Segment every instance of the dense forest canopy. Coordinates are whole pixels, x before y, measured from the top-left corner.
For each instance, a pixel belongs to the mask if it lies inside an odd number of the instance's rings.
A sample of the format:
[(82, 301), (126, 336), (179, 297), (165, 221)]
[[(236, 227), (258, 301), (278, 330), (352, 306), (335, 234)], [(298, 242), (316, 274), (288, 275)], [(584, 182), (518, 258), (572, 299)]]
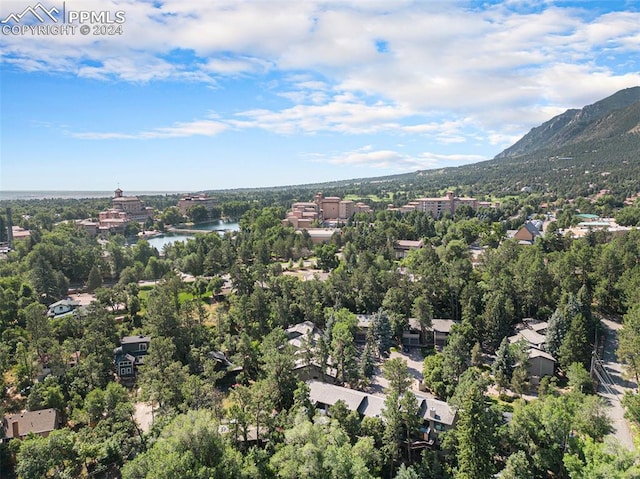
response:
[[(325, 245), (314, 245), (309, 236), (281, 223), (291, 201), (308, 199), (312, 188), (216, 193), (223, 215), (227, 204), (239, 214), (240, 231), (197, 235), (158, 251), (143, 240), (130, 247), (123, 236), (93, 238), (69, 220), (93, 215), (107, 204), (106, 200), (46, 200), (10, 203), (16, 221), (32, 231), (0, 263), (0, 358), (4, 412), (57, 408), (66, 426), (44, 438), (36, 436), (2, 445), (2, 464), (11, 464), (19, 477), (91, 476), (155, 477), (360, 477), (489, 478), (502, 469), (504, 477), (589, 477), (594, 469), (614, 477), (635, 477), (638, 459), (605, 439), (610, 429), (603, 402), (593, 391), (588, 374), (591, 355), (601, 331), (601, 316), (623, 319), (619, 355), (627, 364), (630, 377), (637, 377), (639, 329), (635, 327), (638, 298), (640, 235), (635, 229), (617, 238), (602, 230), (577, 239), (562, 235), (557, 228), (577, 222), (576, 213), (587, 211), (633, 215), (636, 207), (623, 207), (614, 199), (562, 201), (545, 235), (528, 247), (507, 238), (506, 231), (548, 211), (549, 196), (537, 192), (505, 197), (499, 208), (468, 209), (440, 218), (415, 211), (405, 214), (384, 210), (391, 196), (400, 203), (429, 191), (403, 185), (400, 191), (378, 182), (355, 191), (337, 185), (326, 194), (354, 194), (369, 200), (375, 211), (357, 214)], [(458, 409), (457, 427), (443, 433), (436, 447), (414, 450), (409, 446), (421, 436), (408, 369), (402, 360), (386, 359), (401, 343), (411, 317), (427, 329), (435, 317), (459, 321), (442, 351), (425, 348), (424, 385), (434, 396)], [(381, 418), (361, 417), (339, 402), (323, 417), (310, 405), (308, 388), (294, 372), (300, 364), (330, 364), (336, 383), (365, 391), (374, 386), (376, 373), (389, 379)], [(518, 322), (531, 317), (548, 321), (548, 349), (558, 360), (558, 376), (541, 382), (537, 399), (514, 399), (535, 391), (523, 366), (525, 350), (504, 342)], [(118, 383), (112, 354), (122, 337), (146, 335), (153, 338), (133, 389)], [(47, 306), (67, 295), (69, 286), (94, 293), (94, 302), (76, 314), (47, 318)], [(284, 330), (306, 321), (322, 333), (302, 338), (294, 351)], [(136, 406), (151, 403), (155, 422), (147, 433), (133, 420)], [(364, 344), (356, 344), (357, 314), (371, 316), (372, 328)], [(399, 259), (394, 248), (399, 240), (422, 240), (424, 246)], [(144, 198), (158, 210), (154, 224), (177, 198)], [(639, 420), (636, 394), (625, 397), (631, 419)], [(232, 388), (220, 354), (237, 368)], [(315, 277), (304, 274), (316, 264)], [(492, 367), (482, 358), (495, 358)]]
[[(0, 242), (7, 242), (9, 221), (30, 232), (0, 258), (0, 412), (5, 415), (57, 410), (62, 428), (0, 443), (0, 476), (24, 478), (62, 477), (185, 478), (419, 478), (432, 479), (549, 478), (640, 477), (640, 458), (613, 438), (609, 407), (593, 386), (600, 354), (615, 354), (625, 367), (625, 378), (637, 385), (640, 374), (640, 232), (634, 228), (623, 230), (591, 229), (578, 238), (568, 231), (591, 213), (629, 227), (640, 225), (638, 138), (633, 126), (637, 88), (577, 111), (571, 110), (538, 128), (493, 160), (460, 167), (375, 178), (276, 188), (210, 191), (217, 204), (180, 211), (174, 194), (140, 197), (154, 212), (145, 222), (129, 222), (120, 234), (91, 235), (77, 220), (94, 219), (112, 203), (110, 198), (0, 201)], [(293, 202), (310, 201), (317, 192), (366, 203), (372, 211), (356, 213), (324, 243), (315, 242), (307, 230), (297, 231), (283, 220)], [(239, 231), (199, 233), (156, 250), (145, 238), (131, 241), (142, 230), (163, 230), (221, 218), (237, 220)], [(476, 209), (466, 205), (438, 217), (416, 210), (403, 213), (396, 209), (419, 197), (444, 195), (448, 191), (493, 203)], [(622, 400), (629, 422), (640, 424), (640, 396), (630, 388)], [(533, 219), (544, 225), (534, 242), (517, 241), (511, 233)], [(312, 399), (312, 387), (347, 395), (321, 410)], [(525, 324), (545, 326), (535, 338), (545, 345), (538, 350), (517, 336)], [(532, 350), (554, 361), (550, 373), (534, 375), (530, 366)], [(617, 344), (611, 347), (604, 321), (618, 323)], [(437, 322), (449, 324), (445, 341), (437, 338)], [(71, 292), (82, 293), (83, 305), (67, 298)], [(2, 435), (20, 433), (4, 421)], [(352, 397), (366, 398), (356, 407)], [(401, 241), (414, 247), (399, 250)]]

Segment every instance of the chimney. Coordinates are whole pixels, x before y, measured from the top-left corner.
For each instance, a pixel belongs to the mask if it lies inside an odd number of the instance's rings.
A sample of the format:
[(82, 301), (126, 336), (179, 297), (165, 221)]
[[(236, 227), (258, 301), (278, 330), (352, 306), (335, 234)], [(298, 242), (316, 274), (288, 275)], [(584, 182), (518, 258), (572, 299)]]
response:
[(436, 415), (436, 409), (435, 407), (431, 407), (430, 410), (430, 417), (434, 417), (435, 419)]
[(19, 437), (19, 423), (18, 421), (14, 421), (13, 423), (12, 421), (12, 434), (14, 439), (18, 439)]

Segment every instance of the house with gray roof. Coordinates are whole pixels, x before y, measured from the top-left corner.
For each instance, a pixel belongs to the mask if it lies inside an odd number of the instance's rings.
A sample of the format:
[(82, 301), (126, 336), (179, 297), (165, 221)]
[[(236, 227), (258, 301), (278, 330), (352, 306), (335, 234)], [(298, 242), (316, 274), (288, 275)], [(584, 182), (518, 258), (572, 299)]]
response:
[(147, 354), (151, 338), (150, 336), (139, 335), (135, 336), (126, 336), (121, 339), (121, 346), (114, 349), (114, 362), (117, 376), (121, 379), (128, 380), (135, 378), (139, 366), (144, 363), (144, 358)]
[(56, 318), (71, 314), (74, 310), (80, 306), (80, 302), (70, 298), (66, 298), (49, 305), (48, 309), (47, 316), (51, 318)]
[(431, 328), (427, 329), (432, 332), (433, 336), (433, 343), (435, 348), (441, 348), (445, 346), (449, 335), (453, 326), (460, 323), (459, 321), (448, 319), (432, 319), (431, 322), (432, 323)]
[[(310, 389), (309, 398), (316, 408), (326, 412), (339, 401), (343, 401), (349, 411), (357, 411), (361, 417), (374, 417), (383, 418), (385, 396), (372, 394), (329, 384), (318, 381), (309, 381), (308, 384)], [(420, 431), (422, 435), (422, 440), (426, 441), (426, 446), (436, 444), (439, 434), (454, 427), (457, 419), (457, 410), (445, 402), (434, 399), (429, 396), (412, 391), (416, 396), (419, 408), (419, 414), (422, 424)]]

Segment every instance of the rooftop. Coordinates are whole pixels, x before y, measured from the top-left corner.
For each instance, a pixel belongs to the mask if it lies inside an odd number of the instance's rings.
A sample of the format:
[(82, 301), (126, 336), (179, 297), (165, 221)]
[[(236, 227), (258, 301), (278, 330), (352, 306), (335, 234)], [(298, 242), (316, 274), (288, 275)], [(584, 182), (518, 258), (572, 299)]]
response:
[(38, 434), (47, 433), (54, 430), (57, 426), (58, 416), (57, 411), (52, 408), (35, 411), (30, 411), (19, 413), (6, 415), (4, 418), (5, 428), (5, 436), (8, 440), (14, 438), (14, 432), (16, 427), (18, 432), (17, 437), (22, 437), (30, 433)]
[(121, 339), (121, 344), (127, 344), (146, 343), (144, 342), (149, 343), (152, 337), (148, 336), (139, 335), (137, 336), (126, 336)]

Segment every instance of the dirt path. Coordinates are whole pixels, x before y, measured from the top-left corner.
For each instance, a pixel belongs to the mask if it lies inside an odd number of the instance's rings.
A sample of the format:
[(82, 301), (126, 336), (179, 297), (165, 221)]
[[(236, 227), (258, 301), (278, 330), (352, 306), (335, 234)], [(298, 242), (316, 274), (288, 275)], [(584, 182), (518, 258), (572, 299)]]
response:
[(621, 324), (603, 318), (602, 323), (605, 330), (606, 338), (602, 360), (602, 365), (614, 382), (611, 392), (607, 392), (602, 386), (599, 389), (598, 394), (607, 400), (610, 406), (610, 415), (613, 425), (613, 431), (611, 434), (625, 447), (634, 451), (633, 437), (628, 423), (624, 416), (624, 408), (620, 402), (625, 392), (637, 388), (637, 383), (626, 380), (623, 376), (624, 366), (618, 362), (615, 353), (618, 343), (618, 332), (621, 327)]
[(153, 416), (152, 407), (149, 403), (137, 402), (134, 404), (135, 408), (134, 417), (140, 428), (146, 434), (150, 429), (153, 422)]

